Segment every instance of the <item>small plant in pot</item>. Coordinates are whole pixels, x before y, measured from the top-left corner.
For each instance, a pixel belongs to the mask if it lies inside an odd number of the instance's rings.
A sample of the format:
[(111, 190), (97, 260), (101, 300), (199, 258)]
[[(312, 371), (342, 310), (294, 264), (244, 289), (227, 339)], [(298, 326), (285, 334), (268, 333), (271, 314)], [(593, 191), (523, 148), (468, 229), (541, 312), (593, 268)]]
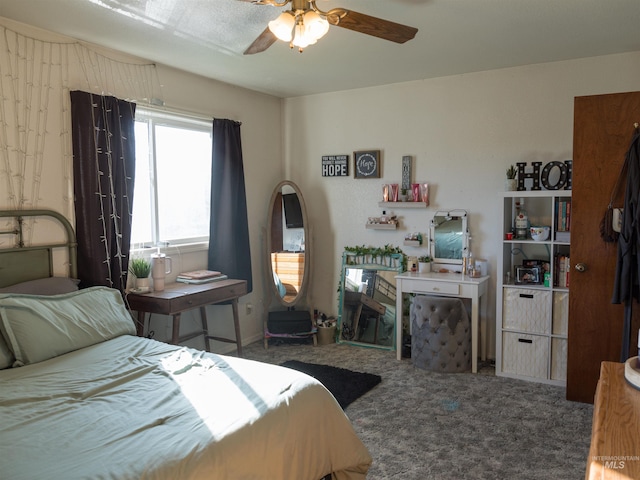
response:
[(431, 271), (431, 257), (427, 255), (426, 256), (422, 256), (418, 257), (418, 263), (419, 273), (427, 273)]
[(511, 165), (506, 171), (506, 176), (507, 178), (505, 182), (505, 189), (508, 191), (515, 191), (517, 186), (517, 178), (516, 180), (517, 171), (513, 165)]
[(149, 277), (151, 270), (151, 263), (147, 260), (143, 258), (134, 258), (130, 260), (129, 268), (129, 272), (136, 277), (135, 284), (136, 290), (143, 292), (148, 292), (150, 288), (150, 284)]

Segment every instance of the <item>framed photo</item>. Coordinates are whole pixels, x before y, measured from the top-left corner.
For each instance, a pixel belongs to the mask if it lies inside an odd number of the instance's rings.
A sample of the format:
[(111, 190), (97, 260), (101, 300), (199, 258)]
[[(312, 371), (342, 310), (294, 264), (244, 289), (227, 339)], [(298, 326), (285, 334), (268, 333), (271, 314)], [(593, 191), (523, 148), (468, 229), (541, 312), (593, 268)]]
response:
[(354, 178), (380, 178), (380, 150), (374, 150), (372, 151), (358, 151), (354, 152)]
[(516, 269), (516, 284), (541, 284), (541, 267), (537, 266), (531, 267), (518, 266)]

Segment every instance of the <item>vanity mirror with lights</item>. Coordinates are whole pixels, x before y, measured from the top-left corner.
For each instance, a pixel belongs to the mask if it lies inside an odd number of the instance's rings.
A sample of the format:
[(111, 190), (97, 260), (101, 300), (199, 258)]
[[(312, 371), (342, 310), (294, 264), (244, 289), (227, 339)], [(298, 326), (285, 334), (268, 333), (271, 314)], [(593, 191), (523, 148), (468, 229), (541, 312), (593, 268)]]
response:
[(468, 216), (466, 210), (453, 210), (449, 211), (437, 211), (430, 223), (429, 245), (430, 253), (434, 265), (433, 271), (446, 270), (452, 272), (461, 272), (463, 265), (463, 258), (467, 255), (469, 246)]
[(265, 278), (267, 293), (265, 297), (265, 347), (269, 346), (267, 338), (313, 335), (315, 344), (315, 330), (311, 321), (310, 302), (308, 293), (311, 274), (311, 241), (310, 228), (303, 196), (298, 186), (293, 182), (287, 180), (281, 182), (275, 187), (268, 207), (267, 226), (265, 233)]
[[(463, 210), (436, 211), (430, 225), (429, 248), (433, 261), (432, 271), (428, 273), (402, 272), (395, 277), (397, 292), (396, 299), (397, 325), (403, 325), (403, 300), (406, 295), (426, 295), (442, 297), (455, 297), (463, 299), (469, 299), (471, 323), (472, 372), (477, 373), (478, 359), (486, 360), (487, 330), (487, 308), (486, 295), (490, 276), (470, 276), (462, 273), (464, 261), (469, 252), (469, 235), (467, 211)], [(403, 328), (396, 327), (396, 358), (401, 361), (402, 339)], [(478, 341), (482, 337), (482, 344)]]

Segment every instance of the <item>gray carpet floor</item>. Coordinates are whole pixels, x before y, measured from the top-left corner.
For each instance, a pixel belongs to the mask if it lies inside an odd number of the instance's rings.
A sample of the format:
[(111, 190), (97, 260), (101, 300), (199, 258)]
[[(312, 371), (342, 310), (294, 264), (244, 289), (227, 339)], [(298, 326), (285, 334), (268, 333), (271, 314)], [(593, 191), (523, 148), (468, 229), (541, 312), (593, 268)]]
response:
[(278, 365), (287, 359), (323, 364), (381, 375), (382, 383), (347, 407), (345, 411), (374, 460), (367, 479), (421, 480), (500, 479), (536, 480), (543, 479), (566, 480), (584, 478), (591, 433), (592, 405), (566, 401), (564, 388), (495, 376), (493, 368), (485, 364), (478, 373), (441, 374), (415, 368), (409, 359), (396, 360), (395, 353), (379, 349), (337, 344), (314, 347), (310, 345), (274, 344), (265, 350), (261, 341), (245, 347), (244, 357)]

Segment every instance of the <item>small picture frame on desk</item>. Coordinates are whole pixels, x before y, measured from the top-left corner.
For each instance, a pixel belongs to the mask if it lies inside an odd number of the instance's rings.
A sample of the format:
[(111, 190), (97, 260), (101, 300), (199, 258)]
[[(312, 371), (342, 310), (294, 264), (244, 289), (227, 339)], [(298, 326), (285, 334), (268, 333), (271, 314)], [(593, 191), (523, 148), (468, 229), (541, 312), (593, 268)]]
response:
[(516, 279), (515, 283), (519, 285), (527, 284), (531, 284), (533, 285), (541, 283), (541, 267), (536, 266), (532, 267), (517, 266), (516, 269)]

